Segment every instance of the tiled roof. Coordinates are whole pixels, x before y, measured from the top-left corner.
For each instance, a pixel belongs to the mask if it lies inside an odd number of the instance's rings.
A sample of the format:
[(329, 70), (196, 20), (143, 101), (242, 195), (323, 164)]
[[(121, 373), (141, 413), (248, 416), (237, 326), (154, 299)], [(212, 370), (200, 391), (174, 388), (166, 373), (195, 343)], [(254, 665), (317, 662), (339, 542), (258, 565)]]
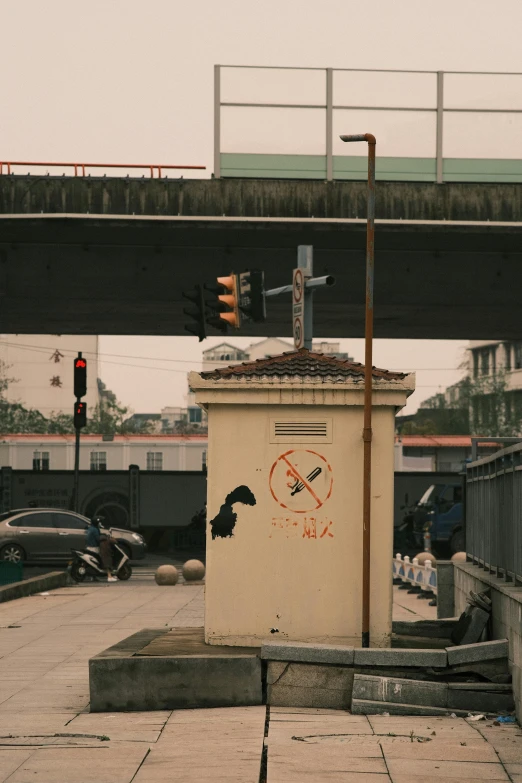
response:
[[(201, 373), (202, 379), (215, 380), (230, 378), (250, 378), (296, 376), (311, 376), (351, 378), (363, 378), (365, 369), (362, 364), (340, 359), (330, 355), (312, 352), (307, 349), (303, 348), (299, 350), (287, 352), (270, 357), (242, 363)], [(404, 373), (392, 372), (385, 370), (373, 368), (372, 375), (374, 379), (389, 380), (401, 380), (406, 377)]]

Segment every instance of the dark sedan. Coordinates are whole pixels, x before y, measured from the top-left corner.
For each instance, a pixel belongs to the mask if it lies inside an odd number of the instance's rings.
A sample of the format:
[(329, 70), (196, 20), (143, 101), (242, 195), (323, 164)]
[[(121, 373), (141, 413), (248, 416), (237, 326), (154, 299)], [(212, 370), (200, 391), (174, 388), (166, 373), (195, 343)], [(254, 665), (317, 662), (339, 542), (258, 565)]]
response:
[[(70, 560), (72, 549), (86, 549), (86, 531), (90, 523), (88, 519), (76, 513), (49, 508), (19, 509), (0, 514), (0, 560), (17, 563), (25, 561), (31, 562), (40, 561), (57, 562)], [(133, 560), (145, 558), (146, 545), (141, 535), (124, 529), (111, 528), (110, 533), (127, 555)]]

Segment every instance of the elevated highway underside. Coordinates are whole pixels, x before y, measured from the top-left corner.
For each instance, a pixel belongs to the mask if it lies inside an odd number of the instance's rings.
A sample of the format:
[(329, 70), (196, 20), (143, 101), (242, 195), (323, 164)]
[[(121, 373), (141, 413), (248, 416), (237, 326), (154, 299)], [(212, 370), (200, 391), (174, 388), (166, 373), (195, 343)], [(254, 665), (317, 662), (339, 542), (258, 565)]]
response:
[[(299, 243), (314, 245), (314, 273), (336, 275), (336, 287), (315, 293), (315, 335), (319, 337), (361, 337), (364, 332), (365, 223), (364, 219), (243, 217), (95, 215), (0, 214), (0, 333), (71, 333), (184, 335), (184, 323), (182, 291), (231, 271), (262, 267), (268, 288), (289, 284)], [(520, 339), (522, 328), (522, 222), (491, 223), (397, 219), (376, 221), (375, 336), (390, 338)], [(243, 328), (241, 335), (291, 335), (290, 297), (283, 296), (267, 300), (267, 323)]]

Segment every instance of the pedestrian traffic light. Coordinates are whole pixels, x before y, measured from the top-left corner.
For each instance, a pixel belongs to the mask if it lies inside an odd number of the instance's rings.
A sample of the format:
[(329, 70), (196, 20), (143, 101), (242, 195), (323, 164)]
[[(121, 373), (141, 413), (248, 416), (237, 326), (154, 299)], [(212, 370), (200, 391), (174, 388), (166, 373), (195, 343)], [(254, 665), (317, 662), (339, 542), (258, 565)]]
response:
[(217, 295), (217, 302), (209, 304), (209, 308), (217, 313), (217, 316), (211, 316), (206, 319), (208, 323), (222, 331), (226, 331), (228, 325), (238, 329), (241, 324), (241, 317), (239, 307), (239, 281), (237, 275), (233, 274), (226, 277), (219, 277), (216, 279), (217, 285), (208, 285), (204, 287)]
[(74, 396), (78, 399), (86, 395), (87, 387), (87, 363), (80, 351), (74, 361)]
[(190, 309), (183, 309), (183, 313), (193, 319), (196, 322), (185, 325), (185, 330), (198, 337), (200, 342), (206, 338), (205, 315), (205, 304), (203, 296), (203, 290), (201, 285), (196, 285), (195, 289), (187, 293), (182, 293), (182, 297), (193, 303), (194, 307)]
[(257, 323), (265, 321), (266, 317), (264, 282), (264, 272), (261, 270), (253, 270), (244, 272), (239, 275), (239, 291), (240, 293), (239, 304), (241, 312), (250, 320)]
[(74, 407), (74, 425), (75, 429), (80, 429), (86, 426), (87, 420), (87, 405), (85, 402), (77, 401)]

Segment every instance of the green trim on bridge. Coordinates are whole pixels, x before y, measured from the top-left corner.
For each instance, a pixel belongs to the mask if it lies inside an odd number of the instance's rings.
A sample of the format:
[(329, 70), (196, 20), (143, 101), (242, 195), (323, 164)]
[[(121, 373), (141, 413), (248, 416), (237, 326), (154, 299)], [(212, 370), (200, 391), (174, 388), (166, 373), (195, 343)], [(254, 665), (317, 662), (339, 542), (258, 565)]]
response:
[[(221, 177), (226, 178), (310, 179), (326, 180), (326, 157), (322, 155), (293, 155), (221, 153)], [(469, 159), (445, 158), (443, 162), (443, 182), (469, 182), (522, 183), (522, 159)], [(376, 163), (376, 178), (381, 180), (398, 181), (432, 182), (436, 180), (436, 158), (378, 157)], [(367, 175), (367, 158), (363, 156), (333, 156), (333, 180), (365, 180)]]

